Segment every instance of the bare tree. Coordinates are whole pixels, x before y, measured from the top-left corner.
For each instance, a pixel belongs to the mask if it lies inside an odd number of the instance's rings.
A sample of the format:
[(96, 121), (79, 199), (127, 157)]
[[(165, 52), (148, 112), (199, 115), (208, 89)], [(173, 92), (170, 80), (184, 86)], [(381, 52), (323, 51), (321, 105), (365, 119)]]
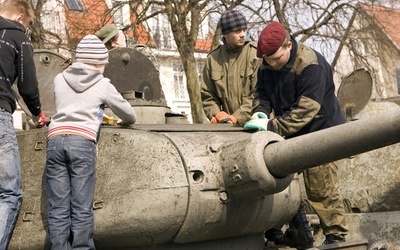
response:
[[(154, 1), (147, 1), (143, 2), (134, 0), (129, 2), (131, 10), (136, 16), (135, 22), (131, 26), (126, 28), (134, 29), (139, 24), (146, 23), (147, 20), (161, 14), (166, 15), (168, 19), (175, 43), (181, 59), (187, 82), (187, 88), (191, 106), (191, 114), (193, 119), (193, 123), (206, 123), (207, 121), (202, 108), (202, 104), (200, 94), (199, 72), (197, 72), (197, 67), (194, 54), (200, 26), (205, 17), (214, 13), (218, 15), (222, 12), (228, 9), (233, 9), (245, 0), (228, 1), (198, 0), (176, 0)], [(149, 11), (152, 6), (157, 6), (157, 11)], [(214, 40), (218, 42), (220, 35), (215, 35)], [(216, 34), (220, 34), (219, 29)]]
[[(92, 0), (90, 6), (86, 6), (85, 13), (96, 12), (101, 19), (93, 22), (88, 22), (83, 18), (72, 17), (68, 22), (70, 27), (67, 33), (68, 41), (62, 40), (59, 34), (52, 33), (44, 29), (39, 17), (47, 0), (36, 0), (35, 10), (38, 21), (33, 28), (32, 38), (36, 49), (51, 45), (56, 47), (64, 46), (68, 49), (74, 48), (80, 37), (76, 38), (76, 34), (83, 34), (96, 31), (113, 16), (114, 12), (124, 4), (128, 3), (133, 17), (130, 20), (130, 24), (123, 27), (123, 30), (131, 32), (134, 39), (140, 39), (144, 29), (150, 30), (147, 24), (148, 20), (158, 15), (166, 15), (180, 56), (187, 81), (187, 88), (191, 106), (191, 111), (194, 123), (205, 123), (206, 119), (203, 112), (200, 95), (200, 87), (196, 63), (194, 55), (196, 42), (201, 24), (205, 16), (212, 16), (216, 24), (222, 12), (236, 8), (240, 10), (248, 17), (249, 32), (252, 38), (256, 41), (259, 34), (266, 24), (274, 20), (282, 23), (290, 32), (295, 39), (305, 43), (320, 51), (331, 61), (348, 28), (352, 15), (356, 9), (359, 2), (379, 4), (386, 0), (366, 0), (362, 1), (328, 0), (311, 1), (307, 0), (263, 0), (259, 1), (245, 0), (149, 0), (145, 1), (137, 0), (114, 2), (112, 8), (102, 12), (98, 12), (98, 6), (104, 4), (104, 0)], [(220, 29), (215, 25), (215, 31), (213, 41), (214, 46), (218, 46), (221, 36)], [(149, 36), (142, 38), (144, 42), (154, 46), (154, 41)], [(395, 0), (387, 0), (397, 4)], [(156, 12), (152, 7), (157, 6)], [(66, 9), (67, 19), (69, 14)]]
[(200, 89), (198, 77), (196, 61), (194, 55), (194, 51), (200, 25), (202, 20), (201, 11), (205, 9), (210, 1), (210, 0), (203, 1), (189, 0), (165, 0), (164, 3), (165, 8), (177, 48), (180, 54), (187, 81), (187, 86), (189, 97), (191, 101), (191, 112), (194, 123), (205, 123), (206, 121), (201, 104), (200, 93)]
[(240, 6), (246, 10), (246, 15), (250, 17), (250, 31), (253, 37), (257, 40), (258, 35), (265, 26), (267, 24), (272, 21), (278, 21), (282, 23), (296, 40), (308, 44), (325, 55), (331, 62), (348, 29), (354, 12), (358, 10), (359, 3), (363, 3), (379, 5), (395, 6), (400, 7), (398, 2), (391, 0), (365, 0), (361, 1), (355, 0), (348, 1), (344, 0), (321, 0), (317, 1), (301, 0), (263, 0), (256, 3), (247, 0)]

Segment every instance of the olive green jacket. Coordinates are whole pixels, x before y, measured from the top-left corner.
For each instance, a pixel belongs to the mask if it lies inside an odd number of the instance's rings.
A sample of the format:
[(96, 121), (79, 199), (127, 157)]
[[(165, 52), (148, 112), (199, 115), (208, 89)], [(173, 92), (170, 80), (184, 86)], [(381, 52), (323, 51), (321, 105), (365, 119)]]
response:
[(256, 57), (256, 51), (257, 47), (255, 42), (248, 42), (242, 47), (235, 49), (230, 49), (225, 45), (221, 45), (211, 52), (208, 56), (203, 72), (201, 87), (201, 94), (203, 109), (209, 120), (218, 113), (222, 111), (234, 116), (238, 121), (238, 125), (243, 125), (251, 116), (253, 101), (253, 90), (257, 82), (257, 72), (260, 65), (260, 59)]

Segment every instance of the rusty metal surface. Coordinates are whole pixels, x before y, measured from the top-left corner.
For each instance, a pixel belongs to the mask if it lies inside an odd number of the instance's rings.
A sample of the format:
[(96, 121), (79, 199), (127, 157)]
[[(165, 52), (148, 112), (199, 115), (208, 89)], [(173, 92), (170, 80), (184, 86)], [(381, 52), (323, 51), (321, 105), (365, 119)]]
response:
[(346, 116), (347, 120), (352, 120), (368, 103), (372, 93), (372, 78), (369, 72), (363, 69), (359, 69), (352, 72), (348, 75), (344, 77), (342, 82), (338, 90), (337, 96), (342, 110)]
[(9, 249), (43, 250), (45, 245), (47, 222), (47, 217), (48, 205), (45, 192), (45, 180), (44, 173), (46, 157), (46, 143), (47, 129), (40, 130), (18, 131), (17, 136), (20, 154), (21, 170), (21, 180), (23, 195), (22, 202), (19, 215), (8, 250)]
[[(291, 168), (292, 164), (288, 164), (289, 170), (273, 161), (267, 160), (279, 154), (286, 157), (285, 150), (291, 149), (287, 145), (295, 139), (282, 140), (269, 132), (249, 132), (233, 126), (225, 125), (180, 125), (162, 126), (156, 125), (141, 125), (130, 129), (110, 127), (102, 127), (98, 148), (97, 178), (95, 202), (95, 238), (99, 248), (130, 248), (151, 249), (151, 245), (160, 245), (160, 249), (171, 244), (184, 244), (261, 234), (264, 230), (288, 222), (297, 210), (300, 200), (300, 184), (297, 177), (291, 182), (284, 179), (267, 177), (269, 170), (276, 171), (280, 174), (290, 170), (289, 175), (299, 170)], [(21, 212), (9, 249), (43, 249), (46, 242), (46, 221), (48, 209), (43, 185), (45, 161), (46, 130), (18, 131), (18, 139), (21, 147), (22, 178), (24, 197)], [(397, 120), (385, 116), (384, 123), (394, 125), (395, 135), (385, 130), (387, 135), (369, 144), (360, 144), (361, 151), (388, 141), (398, 140)], [(333, 140), (333, 144), (324, 142), (323, 148), (338, 157), (338, 153), (334, 150), (341, 142)], [(360, 126), (360, 123), (353, 122), (338, 126), (342, 131), (354, 129), (353, 124)], [(313, 141), (303, 135), (300, 141), (305, 145)], [(264, 153), (277, 146), (281, 151)], [(294, 165), (298, 160), (301, 167), (301, 158), (292, 158)], [(280, 185), (289, 185), (282, 192)], [(365, 125), (363, 119), (360, 119), (362, 129)], [(282, 167), (283, 171), (273, 168), (277, 166)], [(392, 113), (390, 117), (398, 116), (398, 113)], [(313, 133), (308, 136), (320, 137)], [(163, 131), (162, 127), (171, 127)], [(366, 135), (366, 140), (370, 142), (370, 138)], [(372, 133), (367, 128), (365, 133)], [(341, 137), (342, 132), (335, 137)], [(394, 228), (399, 224), (393, 223)]]
[(133, 129), (160, 132), (202, 132), (200, 131), (207, 132), (247, 132), (252, 133), (255, 131), (247, 131), (243, 129), (243, 127), (236, 126), (229, 124), (134, 124), (129, 128)]
[(156, 101), (161, 100), (165, 101), (164, 93), (163, 93), (159, 77), (159, 72), (153, 64), (143, 53), (131, 48), (115, 48), (109, 51), (109, 63), (105, 69), (104, 76), (110, 79), (113, 84), (120, 93), (133, 91), (142, 93), (142, 99)]
[(39, 87), (40, 96), (42, 104), (42, 109), (46, 115), (50, 117), (55, 113), (54, 90), (54, 79), (56, 75), (60, 73), (71, 64), (71, 59), (65, 57), (60, 54), (51, 51), (45, 50), (34, 50), (34, 57), (36, 68)]
[[(349, 211), (356, 213), (384, 212), (393, 211), (400, 211), (400, 182), (398, 177), (400, 162), (400, 142), (392, 145), (350, 157), (337, 161), (337, 164), (340, 169), (341, 191), (348, 204)], [(369, 103), (366, 107), (360, 114), (358, 119), (369, 119), (377, 123), (382, 122), (375, 119), (376, 115), (384, 113), (390, 110), (398, 110), (400, 113), (400, 107), (393, 103), (384, 102), (380, 103)], [(379, 136), (386, 136), (383, 130)], [(398, 238), (400, 239), (400, 233)]]
[[(221, 157), (243, 158), (233, 153), (222, 155), (223, 144), (235, 142), (239, 134), (243, 137), (256, 137), (252, 141), (257, 141), (259, 135), (252, 133), (226, 130), (225, 132), (203, 131), (159, 132), (144, 130), (107, 127), (101, 129), (98, 146), (96, 191), (94, 204), (95, 212), (95, 240), (97, 248), (114, 248), (144, 249), (145, 246), (160, 245), (159, 250), (177, 243), (201, 246), (199, 242), (216, 240), (215, 243), (203, 243), (229, 246), (231, 241), (220, 239), (236, 237), (247, 239), (245, 235), (261, 235), (264, 230), (289, 220), (296, 211), (300, 201), (300, 192), (298, 179), (286, 182), (289, 187), (280, 193), (256, 198), (253, 194), (246, 198), (237, 199), (228, 184), (230, 164), (221, 167)], [(44, 249), (48, 243), (46, 237), (48, 205), (45, 195), (44, 178), (46, 137), (46, 130), (19, 131), (18, 137), (21, 148), (22, 178), (24, 195), (20, 218), (17, 223), (9, 249)], [(256, 249), (262, 249), (264, 242), (260, 241), (236, 244), (238, 248), (242, 244), (252, 245)], [(264, 173), (268, 169), (251, 165), (256, 173), (257, 167)], [(242, 142), (237, 148), (240, 152), (243, 146)], [(264, 181), (261, 174), (259, 181)]]
[(97, 171), (96, 175), (97, 180), (95, 200), (104, 205), (100, 208), (95, 210), (95, 244), (104, 247), (123, 247), (148, 245), (164, 243), (170, 241), (173, 237), (179, 231), (187, 212), (188, 194), (189, 186), (184, 165), (179, 151), (170, 140), (163, 135), (144, 131), (119, 130), (111, 129), (102, 129), (98, 146)]
[[(337, 248), (335, 248), (335, 245), (331, 246), (321, 246), (325, 238), (321, 230), (314, 231), (315, 245), (320, 246), (319, 249), (353, 249), (350, 245), (364, 245), (365, 249), (372, 250), (395, 250), (400, 249), (400, 239), (398, 236), (400, 232), (399, 224), (397, 220), (400, 216), (400, 211), (394, 211), (392, 212), (360, 213), (350, 213), (346, 214), (346, 219), (349, 230), (349, 233), (346, 237), (346, 242), (342, 244), (338, 244)], [(315, 223), (319, 224), (319, 218), (315, 213), (307, 215), (309, 221), (315, 225)], [(349, 246), (350, 248), (344, 248)]]
[[(186, 133), (168, 133), (162, 133), (172, 140), (179, 150), (186, 164), (190, 186), (190, 200), (187, 215), (179, 233), (175, 237), (175, 242), (182, 243), (210, 240), (238, 235), (253, 234), (283, 223), (294, 215), (300, 203), (296, 193), (300, 192), (297, 178), (291, 183), (293, 176), (282, 179), (274, 180), (268, 172), (263, 160), (262, 151), (266, 144), (272, 140), (282, 140), (280, 136), (263, 135), (231, 132), (219, 133), (206, 132)], [(269, 206), (273, 203), (277, 206)]]
[[(67, 67), (71, 64), (71, 59), (65, 57), (60, 54), (47, 50), (34, 50), (34, 60), (36, 68), (38, 82), (38, 86), (39, 90), (42, 107), (42, 111), (47, 115), (45, 116), (51, 117), (55, 113), (54, 94), (54, 85), (53, 81), (55, 76), (63, 71)], [(29, 117), (32, 116), (26, 105), (20, 96), (15, 83), (13, 87), (17, 97), (18, 103), (22, 109)]]

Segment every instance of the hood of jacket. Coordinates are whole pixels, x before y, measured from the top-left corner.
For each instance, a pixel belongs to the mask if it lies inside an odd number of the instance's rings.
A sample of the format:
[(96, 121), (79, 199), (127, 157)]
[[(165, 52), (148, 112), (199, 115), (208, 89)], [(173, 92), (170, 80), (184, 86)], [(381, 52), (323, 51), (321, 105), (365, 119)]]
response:
[(80, 93), (88, 89), (97, 83), (104, 78), (103, 74), (97, 69), (84, 63), (76, 62), (71, 65), (65, 70), (64, 70), (62, 74), (65, 80), (70, 87), (74, 90)]
[(24, 33), (25, 33), (26, 29), (25, 28), (22, 24), (17, 22), (10, 19), (5, 18), (1, 16), (0, 17), (0, 30), (3, 29), (10, 29), (19, 30)]

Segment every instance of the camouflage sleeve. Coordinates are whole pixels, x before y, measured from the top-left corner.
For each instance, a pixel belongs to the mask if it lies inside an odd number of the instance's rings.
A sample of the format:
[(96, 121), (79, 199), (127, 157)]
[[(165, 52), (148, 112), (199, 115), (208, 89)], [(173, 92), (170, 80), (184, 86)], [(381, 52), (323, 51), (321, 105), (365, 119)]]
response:
[(293, 109), (288, 115), (284, 116), (280, 116), (272, 119), (268, 125), (268, 130), (272, 130), (282, 136), (288, 136), (293, 134), (299, 131), (305, 126), (311, 122), (318, 113), (321, 107), (319, 103), (307, 97), (302, 96), (297, 104), (297, 108)]
[(313, 120), (318, 114), (321, 108), (321, 104), (325, 95), (328, 78), (325, 71), (323, 70), (321, 66), (315, 64), (306, 67), (301, 73), (301, 80), (297, 83), (298, 95), (297, 101), (291, 105), (290, 111), (287, 112), (283, 115), (271, 120), (267, 129), (273, 131), (283, 136), (289, 136), (299, 131)]

